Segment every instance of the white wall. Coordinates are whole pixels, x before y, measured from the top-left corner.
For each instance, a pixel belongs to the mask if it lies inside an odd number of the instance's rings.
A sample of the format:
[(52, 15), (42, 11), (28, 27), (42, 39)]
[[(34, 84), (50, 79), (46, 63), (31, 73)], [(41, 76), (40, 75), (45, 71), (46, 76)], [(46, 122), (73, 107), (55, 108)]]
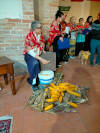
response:
[(7, 18), (8, 18), (17, 19), (15, 18), (22, 19), (23, 18), (22, 5), (22, 0), (0, 0), (0, 19)]

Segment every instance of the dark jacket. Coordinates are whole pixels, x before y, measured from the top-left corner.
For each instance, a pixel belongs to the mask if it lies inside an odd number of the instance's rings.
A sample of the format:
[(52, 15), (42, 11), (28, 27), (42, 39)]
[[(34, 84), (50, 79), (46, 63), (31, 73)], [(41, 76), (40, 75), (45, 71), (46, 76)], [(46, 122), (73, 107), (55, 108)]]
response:
[(98, 20), (94, 21), (94, 23), (92, 25), (92, 29), (90, 35), (91, 33), (91, 39), (93, 39), (100, 40), (100, 21)]

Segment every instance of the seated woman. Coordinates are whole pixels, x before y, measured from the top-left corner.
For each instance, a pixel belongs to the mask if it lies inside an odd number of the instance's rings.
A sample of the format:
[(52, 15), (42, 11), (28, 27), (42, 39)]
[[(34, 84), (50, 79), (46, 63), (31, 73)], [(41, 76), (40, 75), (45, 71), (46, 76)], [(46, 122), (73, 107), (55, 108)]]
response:
[(38, 82), (36, 82), (38, 74), (40, 71), (39, 65), (39, 61), (40, 61), (44, 64), (48, 64), (50, 62), (46, 60), (40, 57), (40, 56), (42, 52), (43, 50), (44, 52), (44, 38), (42, 34), (41, 27), (41, 26), (40, 22), (36, 21), (33, 21), (31, 24), (31, 29), (27, 36), (26, 37), (25, 41), (24, 56), (25, 61), (27, 65), (28, 71), (30, 76), (27, 80), (30, 85), (32, 85), (32, 89), (33, 91), (37, 90), (37, 85), (36, 83)]

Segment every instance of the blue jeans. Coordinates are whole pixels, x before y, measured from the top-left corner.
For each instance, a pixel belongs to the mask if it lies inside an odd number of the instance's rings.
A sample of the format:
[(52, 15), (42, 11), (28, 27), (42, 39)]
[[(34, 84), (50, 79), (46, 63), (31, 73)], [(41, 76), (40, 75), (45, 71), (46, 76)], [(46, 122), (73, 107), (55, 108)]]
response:
[(100, 64), (100, 40), (92, 39), (90, 44), (91, 50), (90, 63), (90, 64), (94, 64), (94, 55), (97, 49), (97, 53), (96, 62), (98, 64)]
[(39, 63), (37, 59), (28, 54), (25, 54), (24, 57), (25, 61), (27, 65), (28, 71), (30, 76), (29, 81), (31, 85), (33, 80), (35, 78), (37, 78), (39, 71), (40, 73)]

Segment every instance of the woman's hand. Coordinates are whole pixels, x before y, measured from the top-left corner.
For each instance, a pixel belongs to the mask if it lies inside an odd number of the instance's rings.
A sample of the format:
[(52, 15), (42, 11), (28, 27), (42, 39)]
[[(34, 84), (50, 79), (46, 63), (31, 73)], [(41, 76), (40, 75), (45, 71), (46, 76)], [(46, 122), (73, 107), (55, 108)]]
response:
[(42, 41), (41, 43), (41, 44), (44, 49), (45, 45)]
[(68, 38), (72, 37), (70, 36), (72, 35), (68, 35)]
[(53, 46), (49, 46), (49, 51), (52, 52), (53, 50)]
[(81, 33), (82, 33), (82, 30), (80, 28), (78, 32)]
[(49, 64), (51, 62), (37, 55), (34, 57), (37, 59), (42, 63), (45, 64)]
[(49, 64), (51, 62), (42, 58), (41, 61), (43, 64)]
[(66, 32), (65, 30), (60, 33), (64, 34), (66, 33)]
[(59, 40), (63, 42), (63, 37), (60, 37)]
[(43, 53), (46, 53), (45, 49), (44, 51), (43, 49)]

